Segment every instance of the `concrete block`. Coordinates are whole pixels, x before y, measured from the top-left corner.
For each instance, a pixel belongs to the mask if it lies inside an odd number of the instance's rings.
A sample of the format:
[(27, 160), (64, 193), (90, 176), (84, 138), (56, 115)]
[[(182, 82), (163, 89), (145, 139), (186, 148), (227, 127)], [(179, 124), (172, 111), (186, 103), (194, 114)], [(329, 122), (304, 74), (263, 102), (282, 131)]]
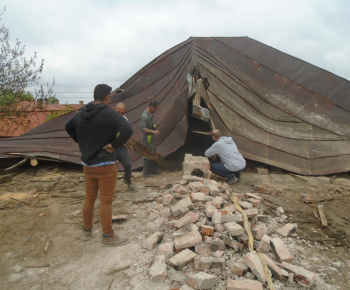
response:
[(218, 187), (213, 185), (208, 185), (209, 193), (211, 196), (215, 196), (219, 195), (220, 191)]
[(224, 270), (226, 266), (224, 258), (210, 257), (198, 257), (198, 256), (194, 258), (194, 267), (195, 271), (203, 271), (207, 270), (214, 269), (214, 268)]
[(165, 256), (163, 255), (159, 255), (161, 256), (155, 256), (151, 267), (149, 271), (150, 280), (153, 282), (157, 282), (164, 281), (167, 275), (167, 267), (165, 261)]
[(174, 255), (174, 246), (173, 242), (168, 242), (159, 245), (157, 254), (160, 255), (164, 255), (166, 259), (169, 259), (173, 257)]
[(275, 254), (278, 261), (281, 262), (286, 261), (288, 262), (294, 259), (293, 255), (290, 252), (287, 247), (280, 238), (271, 238), (271, 242), (270, 243), (273, 250)]
[(254, 280), (235, 280), (229, 279), (227, 282), (227, 290), (263, 290), (263, 285), (261, 282)]
[(201, 234), (197, 231), (191, 231), (178, 236), (174, 237), (174, 244), (176, 249), (181, 249), (198, 245), (202, 243), (202, 238)]
[(253, 204), (249, 202), (243, 201), (239, 201), (238, 203), (242, 208), (243, 209), (248, 209), (253, 208)]
[(167, 194), (163, 195), (163, 205), (166, 206), (173, 204), (175, 200), (174, 196), (171, 194)]
[(244, 261), (248, 266), (254, 274), (258, 279), (261, 282), (265, 284), (267, 281), (266, 275), (265, 275), (261, 261), (259, 257), (256, 252), (250, 252), (244, 257)]
[(221, 212), (215, 211), (214, 210), (212, 217), (212, 223), (215, 224), (221, 224), (222, 220), (222, 216)]
[(147, 238), (143, 240), (142, 244), (143, 248), (145, 248), (149, 250), (151, 250), (158, 246), (158, 245), (161, 241), (163, 237), (163, 233), (161, 232), (156, 232)]
[(243, 196), (246, 200), (247, 199), (251, 198), (261, 201), (264, 199), (258, 194), (254, 193), (244, 193)]
[(167, 218), (171, 216), (171, 212), (169, 207), (167, 207), (160, 210), (160, 217)]
[(200, 232), (203, 236), (204, 235), (212, 236), (214, 232), (214, 227), (205, 225), (202, 225), (200, 228)]
[(233, 222), (240, 223), (242, 224), (244, 221), (243, 215), (240, 213), (236, 213), (238, 214), (231, 214), (223, 215), (222, 218), (222, 222), (225, 223)]
[(242, 243), (240, 243), (234, 239), (233, 239), (229, 237), (226, 237), (222, 240), (224, 240), (225, 245), (233, 249), (237, 254), (237, 252), (241, 252), (243, 250), (244, 246)]
[(244, 211), (246, 214), (248, 218), (254, 217), (258, 215), (258, 209), (254, 208), (252, 208), (250, 209), (244, 210)]
[(205, 210), (206, 217), (212, 217), (214, 212), (218, 211), (217, 208), (211, 205), (206, 205)]
[(191, 211), (189, 212), (188, 212), (181, 218), (175, 223), (175, 227), (179, 229), (180, 228), (189, 224), (192, 223), (196, 222), (199, 218), (199, 216)]
[(260, 253), (268, 253), (271, 249), (271, 244), (270, 246), (271, 239), (272, 238), (267, 235), (264, 235), (260, 240), (258, 245), (256, 249), (257, 252)]
[(200, 244), (195, 246), (195, 253), (196, 253), (201, 256), (206, 256), (213, 252), (208, 244), (204, 243)]
[(190, 286), (195, 289), (209, 289), (215, 286), (215, 285), (217, 278), (216, 276), (202, 272), (198, 272), (198, 273), (186, 275), (185, 282)]
[(190, 194), (190, 198), (193, 203), (198, 202), (204, 203), (205, 202), (208, 200), (208, 196), (205, 193), (201, 192), (193, 192)]
[(198, 255), (192, 251), (188, 249), (185, 249), (168, 260), (170, 265), (176, 270), (178, 271), (188, 264), (193, 262), (195, 257)]
[(238, 236), (244, 234), (244, 229), (238, 223), (234, 222), (229, 222), (231, 223), (225, 223), (224, 225), (226, 229), (231, 236)]
[(283, 269), (290, 273), (294, 273), (294, 280), (304, 287), (310, 287), (315, 283), (316, 277), (315, 273), (307, 270), (298, 266), (293, 265), (286, 262), (282, 262), (280, 265)]
[(257, 225), (252, 231), (252, 232), (254, 239), (259, 240), (261, 240), (262, 237), (267, 234), (267, 228), (265, 224), (263, 223), (261, 223)]
[(232, 272), (239, 276), (243, 276), (248, 271), (248, 267), (246, 263), (244, 262), (244, 258), (242, 258), (240, 259), (234, 263), (231, 269)]
[(187, 197), (179, 201), (175, 204), (170, 207), (171, 212), (174, 217), (180, 216), (182, 212), (183, 214), (183, 209), (180, 208), (186, 207), (187, 208), (194, 204), (192, 202), (190, 198), (191, 197)]
[(276, 232), (279, 235), (283, 237), (288, 237), (297, 230), (297, 226), (298, 225), (289, 223), (277, 229)]

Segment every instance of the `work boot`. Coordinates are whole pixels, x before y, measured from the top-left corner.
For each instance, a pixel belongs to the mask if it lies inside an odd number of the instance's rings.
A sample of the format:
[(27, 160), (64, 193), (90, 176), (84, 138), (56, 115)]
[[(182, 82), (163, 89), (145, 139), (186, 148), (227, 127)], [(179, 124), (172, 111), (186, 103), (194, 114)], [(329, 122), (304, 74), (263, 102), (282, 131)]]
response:
[(123, 182), (127, 185), (129, 189), (133, 191), (134, 189), (135, 191), (135, 187), (132, 183), (131, 180), (128, 180), (124, 179)]
[(85, 229), (83, 226), (82, 228), (83, 232), (82, 239), (85, 241), (90, 240), (92, 237), (92, 228), (88, 229)]
[(227, 184), (231, 185), (239, 180), (238, 179), (234, 174), (232, 178), (228, 178), (226, 181)]
[(102, 242), (103, 246), (106, 246), (115, 247), (124, 245), (128, 243), (128, 239), (126, 238), (120, 237), (114, 234), (114, 232), (113, 232), (109, 234), (102, 234), (101, 244)]

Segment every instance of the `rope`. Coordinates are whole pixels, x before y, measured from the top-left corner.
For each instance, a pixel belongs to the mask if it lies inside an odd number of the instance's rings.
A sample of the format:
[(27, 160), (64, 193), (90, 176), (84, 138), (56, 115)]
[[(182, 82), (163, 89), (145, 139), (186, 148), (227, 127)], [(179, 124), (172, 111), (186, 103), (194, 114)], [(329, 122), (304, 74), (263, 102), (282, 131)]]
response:
[[(248, 236), (249, 237), (248, 242), (248, 247), (250, 252), (254, 251), (253, 244), (253, 236), (250, 229), (248, 222), (248, 218), (246, 214), (239, 204), (238, 203), (234, 194), (228, 189), (227, 189), (229, 196), (231, 196), (234, 204), (237, 209), (242, 213), (244, 221), (244, 226)], [(268, 285), (270, 289), (270, 290), (274, 290), (274, 286), (271, 277), (269, 273), (269, 269), (268, 268), (264, 257), (261, 253), (257, 253), (261, 261), (265, 275), (267, 279)]]

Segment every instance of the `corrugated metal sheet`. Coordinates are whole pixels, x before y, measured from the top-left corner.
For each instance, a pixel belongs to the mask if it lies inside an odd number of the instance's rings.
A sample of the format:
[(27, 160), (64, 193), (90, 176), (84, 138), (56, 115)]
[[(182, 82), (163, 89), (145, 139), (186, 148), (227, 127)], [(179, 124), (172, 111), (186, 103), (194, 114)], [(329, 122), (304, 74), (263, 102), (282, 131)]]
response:
[[(159, 108), (155, 115), (155, 122), (161, 132), (158, 141), (157, 151), (164, 156), (168, 155), (184, 144), (188, 132), (187, 105), (189, 87), (186, 75), (193, 70), (194, 65), (198, 65), (202, 76), (209, 80), (211, 86), (203, 97), (216, 128), (233, 137), (239, 149), (246, 158), (272, 165), (294, 172), (307, 175), (319, 175), (350, 171), (350, 82), (331, 73), (247, 37), (223, 37), (203, 38), (191, 37), (186, 41), (168, 50), (144, 67), (122, 85), (124, 92), (112, 95), (112, 106), (121, 101), (127, 105), (127, 115), (134, 129), (133, 139), (140, 141), (139, 117), (152, 99), (160, 102)], [(65, 161), (80, 163), (80, 153), (78, 147), (67, 135), (64, 130), (65, 123), (73, 116), (72, 112), (40, 126), (19, 137), (0, 141), (0, 153), (36, 154), (43, 156), (50, 156)], [(132, 151), (133, 169), (142, 166), (142, 157)]]

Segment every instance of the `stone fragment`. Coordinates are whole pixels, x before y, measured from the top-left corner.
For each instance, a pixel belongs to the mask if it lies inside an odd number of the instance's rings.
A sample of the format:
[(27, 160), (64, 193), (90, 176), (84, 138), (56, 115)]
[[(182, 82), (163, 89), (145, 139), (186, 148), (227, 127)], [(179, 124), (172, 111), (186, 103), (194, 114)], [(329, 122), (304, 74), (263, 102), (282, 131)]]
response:
[(191, 211), (187, 213), (175, 223), (175, 227), (179, 229), (180, 228), (189, 224), (192, 223), (196, 222), (199, 218), (199, 216)]
[(170, 207), (171, 212), (174, 217), (180, 216), (184, 211), (183, 207), (188, 209), (189, 206), (193, 205), (192, 201), (191, 201), (190, 197), (187, 197), (179, 201), (175, 204)]
[(286, 262), (283, 262), (279, 265), (288, 272), (290, 273), (294, 273), (294, 280), (298, 282), (301, 285), (306, 287), (310, 287), (315, 283), (316, 277), (315, 273), (307, 270), (298, 266), (293, 265)]
[(213, 252), (208, 244), (202, 243), (203, 244), (196, 245), (195, 248), (195, 253), (199, 254), (201, 256), (205, 256)]
[(245, 199), (253, 198), (254, 199), (261, 201), (264, 199), (259, 195), (255, 193), (244, 193), (244, 195), (243, 195)]
[(244, 231), (242, 227), (238, 223), (234, 222), (229, 222), (231, 223), (225, 223), (224, 225), (226, 229), (231, 236), (238, 236), (244, 234)]
[(197, 255), (197, 254), (192, 251), (188, 249), (185, 249), (179, 253), (168, 260), (171, 266), (177, 271), (182, 269), (183, 267), (192, 262)]
[(244, 247), (245, 246), (241, 243), (240, 243), (234, 239), (233, 239), (229, 237), (225, 237), (224, 240), (225, 245), (233, 249), (234, 249), (235, 252), (241, 252)]
[(163, 237), (163, 233), (161, 232), (156, 232), (147, 238), (143, 240), (142, 244), (143, 248), (150, 250), (154, 249), (161, 241)]
[(253, 208), (253, 204), (249, 202), (243, 201), (241, 201), (237, 203), (243, 208), (241, 209), (248, 209)]
[(290, 237), (292, 233), (294, 233), (295, 232), (297, 227), (296, 224), (293, 224), (289, 223), (277, 229), (276, 232), (279, 235), (283, 237)]
[(229, 279), (227, 282), (227, 290), (263, 290), (263, 285), (261, 282), (254, 280), (235, 280)]
[(213, 275), (205, 273), (206, 272), (197, 272), (199, 273), (191, 274), (187, 275), (185, 281), (188, 285), (195, 289), (209, 289), (213, 287), (214, 287), (215, 283), (216, 283), (217, 277)]
[(226, 247), (224, 241), (218, 238), (208, 238), (206, 242), (209, 246), (212, 251), (215, 251), (220, 250), (225, 251), (226, 249)]
[(239, 276), (242, 276), (247, 272), (248, 268), (247, 264), (244, 262), (244, 258), (242, 258), (233, 264), (233, 265), (231, 269), (232, 272)]
[(272, 260), (266, 254), (262, 254), (262, 255), (265, 260), (265, 261), (273, 276), (281, 280), (283, 277), (280, 267)]
[(301, 196), (301, 200), (305, 203), (312, 203), (313, 201), (313, 200), (310, 194), (302, 194)]
[(209, 270), (213, 268), (217, 268), (223, 270), (224, 270), (226, 266), (224, 258), (210, 257), (198, 257), (198, 256), (194, 258), (194, 265), (195, 271), (200, 271)]
[(250, 252), (244, 257), (244, 261), (248, 266), (254, 274), (258, 279), (261, 282), (265, 284), (267, 281), (266, 275), (265, 275), (261, 261), (259, 257), (256, 253), (257, 252)]
[(181, 249), (198, 245), (202, 243), (202, 238), (201, 234), (197, 231), (191, 231), (178, 236), (174, 237), (174, 244), (176, 249)]
[(157, 282), (164, 281), (167, 275), (167, 267), (165, 261), (165, 256), (163, 255), (159, 255), (161, 256), (155, 256), (151, 267), (149, 271), (149, 275), (152, 282)]
[(213, 197), (212, 203), (213, 201), (213, 206), (218, 209), (223, 207), (223, 198), (219, 196), (218, 196), (214, 198)]
[(268, 216), (266, 215), (258, 214), (257, 217), (258, 221), (261, 222), (265, 223), (268, 222)]
[(220, 191), (218, 187), (213, 185), (208, 185), (209, 193), (211, 196), (215, 196), (219, 195)]
[(186, 187), (182, 186), (179, 186), (176, 190), (175, 192), (181, 195), (185, 195), (188, 194), (188, 189), (187, 191)]
[(232, 222), (243, 223), (244, 221), (243, 215), (239, 213), (240, 214), (231, 214), (223, 215), (222, 218), (222, 222), (225, 223)]
[(269, 172), (267, 168), (256, 167), (255, 169), (256, 173), (261, 174), (268, 174)]
[(258, 215), (258, 209), (254, 208), (252, 208), (250, 209), (244, 210), (244, 211), (246, 214), (248, 218), (254, 217)]
[(200, 228), (200, 232), (203, 236), (204, 235), (212, 236), (214, 232), (214, 227), (205, 225), (202, 225)]
[(215, 224), (221, 224), (222, 220), (222, 213), (217, 211), (214, 211), (212, 217), (212, 223)]
[(273, 250), (275, 254), (278, 261), (280, 262), (287, 261), (287, 262), (293, 260), (294, 257), (293, 256), (290, 252), (286, 246), (280, 238), (271, 238), (271, 242), (270, 243)]
[(174, 200), (174, 196), (171, 194), (166, 194), (164, 195), (163, 196), (163, 205), (166, 206), (173, 204), (175, 199)]
[(167, 207), (160, 210), (160, 217), (167, 218), (171, 216), (171, 212), (169, 207)]
[(270, 251), (271, 247), (270, 242), (271, 242), (271, 238), (268, 235), (264, 235), (260, 240), (258, 245), (256, 249), (257, 252), (260, 253), (267, 253)]
[(202, 203), (207, 201), (208, 197), (205, 193), (201, 192), (193, 192), (190, 194), (190, 198), (193, 203), (197, 202), (201, 202)]
[(188, 185), (188, 186), (191, 190), (195, 192), (196, 191), (201, 191), (202, 188), (205, 188), (205, 186), (202, 182), (196, 181), (198, 182), (190, 182)]
[(217, 208), (211, 205), (206, 205), (205, 211), (206, 217), (212, 217), (214, 212), (218, 211)]
[(283, 207), (278, 207), (277, 206), (276, 211), (277, 216), (285, 215), (283, 214), (285, 213)]
[(174, 246), (173, 242), (169, 242), (161, 244), (160, 244), (158, 248), (158, 255), (164, 255), (166, 259), (170, 259), (174, 254)]
[(261, 240), (262, 237), (267, 234), (267, 228), (265, 224), (263, 223), (258, 224), (253, 230), (252, 228), (252, 232), (254, 239), (259, 240)]

